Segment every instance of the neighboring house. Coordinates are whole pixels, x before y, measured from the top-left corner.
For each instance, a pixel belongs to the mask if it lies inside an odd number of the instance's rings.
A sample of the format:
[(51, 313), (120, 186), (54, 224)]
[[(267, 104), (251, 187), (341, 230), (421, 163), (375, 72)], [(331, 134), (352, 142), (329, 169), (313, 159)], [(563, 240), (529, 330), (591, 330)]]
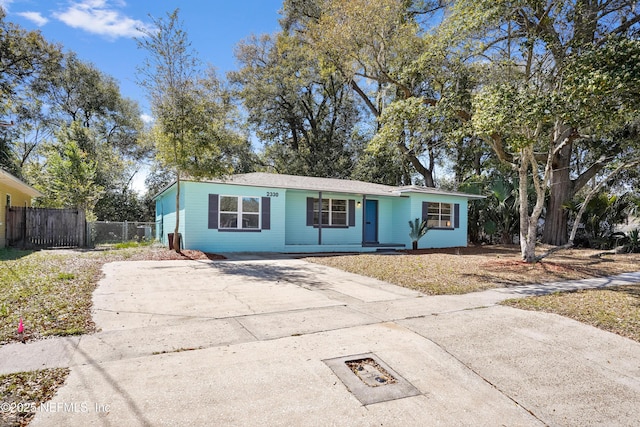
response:
[[(212, 252), (320, 252), (371, 251), (396, 248), (411, 248), (409, 220), (426, 217), (431, 230), (419, 242), (422, 248), (462, 247), (467, 245), (467, 205), (469, 200), (483, 198), (477, 195), (442, 191), (437, 189), (413, 186), (395, 187), (358, 181), (261, 173), (248, 173), (205, 182), (181, 181), (180, 192), (180, 230), (183, 248)], [(172, 183), (156, 196), (156, 237), (168, 245), (168, 234), (174, 232), (176, 209), (176, 184)]]
[(43, 194), (6, 171), (0, 169), (0, 247), (6, 247), (6, 212), (8, 206), (20, 207), (31, 206), (34, 198), (44, 196)]

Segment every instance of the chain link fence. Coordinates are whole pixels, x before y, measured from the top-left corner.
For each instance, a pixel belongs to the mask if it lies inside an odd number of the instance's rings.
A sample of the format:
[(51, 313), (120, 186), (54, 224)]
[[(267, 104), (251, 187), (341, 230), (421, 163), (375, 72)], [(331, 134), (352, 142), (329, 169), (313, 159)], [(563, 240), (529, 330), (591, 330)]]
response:
[(104, 244), (112, 244), (133, 241), (143, 242), (144, 241), (152, 241), (155, 237), (156, 222), (118, 222), (96, 221), (87, 223), (87, 239), (89, 247)]

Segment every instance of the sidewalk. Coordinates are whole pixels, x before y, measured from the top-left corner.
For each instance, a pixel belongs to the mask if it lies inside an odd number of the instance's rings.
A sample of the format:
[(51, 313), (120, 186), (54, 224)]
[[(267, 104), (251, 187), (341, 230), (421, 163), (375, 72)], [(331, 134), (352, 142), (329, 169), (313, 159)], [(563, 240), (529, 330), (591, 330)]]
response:
[[(96, 334), (0, 346), (0, 374), (53, 367), (72, 367), (69, 378), (51, 402), (87, 404), (88, 412), (38, 412), (32, 425), (373, 425), (483, 425), (606, 424), (631, 425), (640, 418), (640, 344), (560, 316), (524, 311), (498, 305), (504, 299), (559, 291), (640, 283), (640, 271), (609, 278), (495, 289), (466, 295), (429, 297), (408, 289), (299, 260), (253, 260), (249, 261), (205, 262), (132, 262), (108, 264), (94, 298), (94, 320), (102, 330)], [(364, 405), (327, 363), (334, 358), (371, 353), (419, 391), (417, 395)]]
[[(70, 367), (91, 363), (83, 353), (91, 349), (91, 360), (101, 362), (138, 357), (171, 350), (175, 348), (204, 348), (216, 345), (229, 345), (252, 340), (254, 336), (244, 335), (241, 328), (232, 329), (229, 325), (206, 317), (196, 317), (197, 322), (186, 325), (184, 319), (178, 319), (175, 325), (147, 327), (142, 334), (137, 328), (120, 331), (109, 330), (90, 335), (52, 338), (25, 344), (15, 343), (0, 346), (0, 375), (11, 373), (49, 368)], [(365, 322), (395, 321), (404, 319), (494, 306), (507, 299), (583, 289), (593, 289), (632, 284), (640, 284), (640, 271), (608, 277), (518, 286), (509, 288), (498, 288), (461, 295), (449, 295), (379, 301), (374, 304), (353, 304), (362, 312), (372, 316)], [(323, 330), (339, 329), (356, 322), (344, 312), (341, 320), (330, 316), (317, 320), (323, 322)], [(258, 339), (266, 339), (276, 337), (266, 331)], [(300, 325), (296, 323), (293, 328), (299, 331)], [(408, 295), (420, 295), (409, 290)], [(135, 341), (135, 346), (127, 345)]]

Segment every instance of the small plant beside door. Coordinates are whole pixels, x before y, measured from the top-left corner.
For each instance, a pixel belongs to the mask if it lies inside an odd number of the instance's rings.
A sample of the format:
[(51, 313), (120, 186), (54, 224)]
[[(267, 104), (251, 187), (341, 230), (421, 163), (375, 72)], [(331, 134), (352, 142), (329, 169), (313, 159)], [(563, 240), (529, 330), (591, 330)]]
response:
[(429, 228), (427, 225), (427, 221), (423, 219), (422, 221), (420, 218), (415, 218), (415, 221), (409, 221), (409, 225), (411, 229), (409, 235), (412, 240), (412, 247), (413, 251), (418, 249), (418, 241), (428, 232)]

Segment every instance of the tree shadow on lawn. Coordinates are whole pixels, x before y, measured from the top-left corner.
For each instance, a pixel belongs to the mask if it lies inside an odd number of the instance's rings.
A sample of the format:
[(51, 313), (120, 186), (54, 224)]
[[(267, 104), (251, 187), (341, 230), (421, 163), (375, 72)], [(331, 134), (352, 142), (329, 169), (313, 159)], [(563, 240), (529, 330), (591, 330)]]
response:
[(32, 250), (22, 250), (10, 248), (2, 248), (0, 251), (0, 261), (10, 261), (17, 260), (26, 256), (30, 255), (36, 251)]
[(516, 257), (520, 256), (520, 247), (517, 245), (472, 245), (470, 246), (462, 247), (440, 248), (426, 248), (414, 250), (401, 250), (397, 252), (399, 253), (410, 255), (448, 254), (453, 255), (458, 255), (462, 256), (469, 255), (500, 256), (511, 256)]
[(632, 305), (636, 307), (640, 307), (640, 282), (634, 284), (626, 285), (622, 285), (609, 288), (607, 289), (616, 292), (620, 292), (625, 294), (633, 300)]

